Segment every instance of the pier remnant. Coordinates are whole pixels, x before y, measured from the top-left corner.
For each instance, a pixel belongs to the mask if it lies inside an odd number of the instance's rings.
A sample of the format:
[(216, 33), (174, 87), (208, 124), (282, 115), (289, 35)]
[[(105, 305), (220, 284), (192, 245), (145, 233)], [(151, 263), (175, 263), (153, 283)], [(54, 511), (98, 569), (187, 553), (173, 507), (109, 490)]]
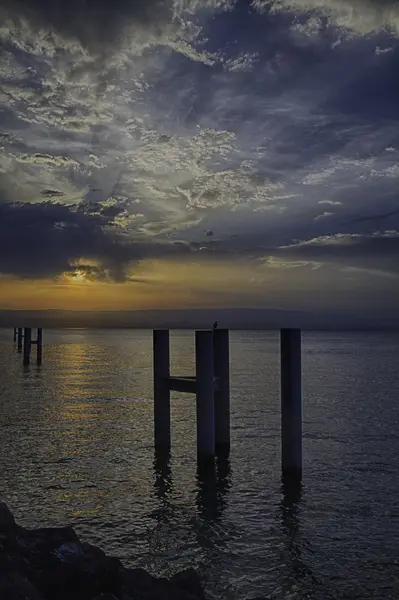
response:
[(43, 336), (43, 332), (42, 328), (37, 328), (37, 338), (35, 343), (37, 344), (37, 363), (41, 365), (42, 359), (42, 352)]
[(192, 393), (196, 395), (197, 439), (197, 454), (198, 460), (213, 457), (220, 452), (228, 453), (230, 445), (230, 410), (229, 387), (229, 335), (228, 330), (214, 330), (195, 331), (196, 372), (195, 376), (183, 377), (170, 376), (170, 347), (169, 330), (157, 330), (153, 331), (154, 373), (154, 422), (155, 444), (156, 450), (169, 449), (171, 445), (170, 391)]
[(214, 374), (218, 382), (214, 392), (215, 418), (215, 447), (217, 454), (228, 454), (230, 449), (230, 370), (229, 347), (229, 329), (215, 329), (213, 338), (214, 346)]
[(41, 365), (42, 359), (43, 333), (42, 328), (37, 328), (37, 336), (35, 340), (32, 339), (32, 328), (14, 328), (14, 338), (17, 331), (17, 344), (18, 352), (23, 352), (23, 364), (27, 366), (30, 362), (31, 349), (32, 345), (37, 345), (37, 363)]
[(154, 424), (155, 446), (157, 450), (168, 450), (171, 445), (170, 397), (170, 387), (169, 383), (170, 371), (170, 351), (169, 330), (153, 330), (153, 367), (154, 389)]
[(15, 326), (13, 329), (13, 341), (16, 342), (17, 340), (17, 329)]
[(24, 365), (28, 365), (30, 361), (31, 343), (32, 343), (31, 338), (31, 332), (32, 332), (31, 328), (24, 327), (23, 342), (23, 363)]
[(18, 352), (22, 352), (23, 338), (23, 330), (20, 326), (17, 331), (17, 350)]
[(283, 475), (301, 477), (302, 473), (302, 410), (301, 387), (301, 329), (281, 329), (281, 346), (280, 350), (281, 354), (281, 427), (282, 449), (282, 469)]
[(195, 331), (195, 338), (196, 366), (196, 406), (197, 428), (197, 452), (198, 458), (204, 458), (213, 457), (215, 453), (215, 403), (214, 360), (213, 331)]

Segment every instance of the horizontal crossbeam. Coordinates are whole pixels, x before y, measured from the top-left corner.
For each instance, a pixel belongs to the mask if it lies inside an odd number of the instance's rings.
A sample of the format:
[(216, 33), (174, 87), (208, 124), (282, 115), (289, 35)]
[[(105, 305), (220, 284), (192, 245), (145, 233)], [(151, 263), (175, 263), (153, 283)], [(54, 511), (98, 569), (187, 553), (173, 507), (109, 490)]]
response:
[(196, 377), (168, 377), (167, 379), (170, 391), (173, 391), (189, 393), (196, 393), (197, 386)]
[[(170, 390), (185, 393), (191, 393), (195, 394), (197, 390), (197, 384), (195, 376), (178, 377), (171, 377), (166, 378), (168, 382)], [(215, 391), (219, 391), (219, 378), (215, 376), (214, 383)]]

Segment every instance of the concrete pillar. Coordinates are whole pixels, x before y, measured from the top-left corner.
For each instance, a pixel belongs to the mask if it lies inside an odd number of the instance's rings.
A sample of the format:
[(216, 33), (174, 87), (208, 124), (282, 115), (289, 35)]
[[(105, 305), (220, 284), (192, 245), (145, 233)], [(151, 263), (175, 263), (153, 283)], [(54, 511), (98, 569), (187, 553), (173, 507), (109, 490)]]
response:
[(31, 328), (24, 328), (24, 336), (23, 357), (23, 362), (25, 365), (29, 364), (30, 359), (31, 345)]
[(22, 352), (23, 334), (23, 330), (19, 326), (18, 331), (17, 342), (17, 346), (18, 352)]
[(218, 454), (228, 454), (230, 449), (230, 376), (229, 353), (229, 331), (226, 329), (214, 329), (214, 374), (218, 379), (218, 386), (215, 392), (214, 398), (215, 406), (215, 449)]
[(199, 460), (214, 457), (215, 451), (215, 425), (214, 402), (214, 369), (213, 346), (213, 331), (196, 331), (195, 335), (196, 357), (196, 401), (197, 423), (197, 455)]
[(301, 385), (301, 333), (300, 329), (281, 329), (281, 424), (282, 446), (282, 469), (283, 475), (288, 475), (301, 476), (302, 470), (302, 420)]
[(170, 351), (169, 330), (153, 330), (153, 368), (154, 390), (154, 427), (155, 449), (169, 449), (171, 445), (170, 390), (168, 380), (170, 373)]
[(42, 328), (37, 328), (37, 363), (41, 365), (42, 359), (42, 350), (43, 336), (43, 332)]

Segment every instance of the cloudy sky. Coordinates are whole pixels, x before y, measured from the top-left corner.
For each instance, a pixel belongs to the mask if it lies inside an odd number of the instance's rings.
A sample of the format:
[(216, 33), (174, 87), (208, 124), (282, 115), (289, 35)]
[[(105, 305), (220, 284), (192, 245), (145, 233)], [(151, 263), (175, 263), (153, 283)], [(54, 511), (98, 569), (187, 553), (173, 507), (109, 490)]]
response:
[(108, 309), (210, 307), (260, 307), (311, 310), (360, 311), (372, 315), (397, 311), (399, 296), (399, 3), (395, 0), (162, 0), (0, 0), (0, 308), (51, 308)]

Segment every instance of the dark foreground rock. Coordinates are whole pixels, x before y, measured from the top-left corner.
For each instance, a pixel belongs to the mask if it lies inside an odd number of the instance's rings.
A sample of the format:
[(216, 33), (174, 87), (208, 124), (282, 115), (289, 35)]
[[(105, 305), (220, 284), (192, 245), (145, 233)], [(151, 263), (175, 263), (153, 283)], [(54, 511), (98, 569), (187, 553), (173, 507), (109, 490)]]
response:
[(87, 543), (81, 542), (72, 528), (51, 528), (28, 530), (16, 524), (13, 516), (5, 504), (0, 502), (0, 600), (205, 600), (204, 592), (195, 569), (187, 569), (170, 579), (153, 577), (143, 569), (126, 569), (118, 559), (106, 556), (102, 550)]

